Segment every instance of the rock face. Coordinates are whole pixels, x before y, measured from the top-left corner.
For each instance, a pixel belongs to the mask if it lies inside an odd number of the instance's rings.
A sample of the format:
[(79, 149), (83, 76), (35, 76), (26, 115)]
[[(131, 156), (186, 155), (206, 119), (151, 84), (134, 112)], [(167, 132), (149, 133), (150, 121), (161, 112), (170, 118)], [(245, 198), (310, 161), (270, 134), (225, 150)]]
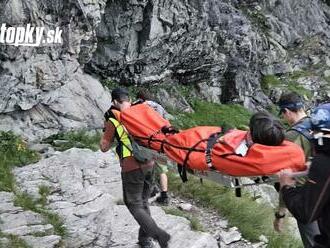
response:
[[(38, 139), (61, 130), (80, 128), (101, 127), (102, 114), (108, 107), (110, 98), (98, 81), (85, 73), (104, 78), (110, 78), (126, 85), (146, 84), (149, 88), (166, 86), (167, 90), (159, 89), (158, 100), (166, 105), (178, 105), (181, 111), (192, 111), (178, 91), (170, 89), (179, 84), (193, 85), (195, 90), (189, 93), (214, 102), (229, 103), (239, 103), (252, 110), (268, 107), (285, 89), (308, 91), (309, 99), (326, 100), (330, 97), (330, 80), (329, 76), (330, 62), (330, 8), (324, 1), (294, 0), (265, 0), (261, 1), (245, 0), (228, 0), (224, 1), (210, 0), (173, 1), (157, 0), (56, 0), (19, 0), (1, 1), (0, 22), (15, 26), (23, 26), (29, 23), (35, 26), (44, 26), (47, 30), (57, 27), (63, 30), (63, 45), (31, 47), (0, 46), (0, 130), (12, 129), (30, 139)], [(273, 75), (284, 78), (284, 85), (273, 90), (274, 85), (266, 85), (272, 89), (267, 92), (259, 85), (265, 75)]]
[(18, 47), (0, 44), (0, 88), (0, 130), (13, 130), (31, 140), (39, 139), (62, 130), (81, 128), (91, 128), (102, 127), (102, 113), (110, 106), (110, 97), (98, 81), (82, 71), (83, 64), (90, 59), (91, 52), (96, 48), (94, 30), (101, 18), (101, 11), (104, 4), (101, 0), (96, 4), (90, 1), (44, 1), (34, 0), (30, 1), (21, 0), (1, 1), (0, 23), (4, 23), (8, 26), (26, 26), (27, 22), (34, 26), (41, 26), (48, 30), (58, 27), (62, 30), (63, 45), (42, 45), (38, 47)]
[[(122, 199), (120, 172), (120, 167), (113, 153), (109, 152), (105, 154), (84, 149), (75, 148), (28, 166), (15, 169), (15, 174), (20, 190), (28, 193), (36, 198), (40, 197), (38, 192), (41, 186), (50, 188), (50, 194), (47, 198), (47, 208), (62, 217), (68, 232), (68, 237), (64, 239), (65, 247), (94, 247), (136, 247), (138, 228), (137, 224), (124, 205), (119, 205)], [(158, 224), (172, 235), (170, 248), (182, 247), (209, 248), (218, 247), (217, 242), (210, 234), (193, 232), (187, 219), (181, 217), (166, 215), (160, 207), (151, 207), (152, 215)], [(19, 209), (7, 204), (2, 200), (1, 210), (2, 216), (8, 212), (12, 213), (13, 218), (6, 220), (16, 226), (6, 228), (11, 230), (15, 227), (15, 233), (32, 245), (32, 241), (25, 236), (32, 233), (31, 227), (25, 228), (25, 218), (21, 218)], [(39, 227), (44, 229), (52, 227), (47, 225)], [(39, 222), (33, 220), (36, 229)], [(38, 219), (38, 216), (34, 216), (28, 219)], [(10, 220), (21, 220), (14, 222)], [(28, 214), (24, 212), (24, 217)]]
[(145, 83), (168, 82), (199, 85), (200, 94), (210, 100), (217, 102), (238, 102), (250, 107), (256, 106), (256, 102), (268, 102), (258, 86), (259, 75), (258, 68), (258, 62), (262, 51), (261, 47), (263, 40), (260, 34), (254, 30), (249, 19), (241, 11), (228, 1), (167, 1), (157, 0), (145, 1), (112, 1), (108, 2), (100, 24), (97, 29), (98, 47), (86, 69), (103, 76), (115, 78), (123, 82), (134, 83)]
[[(98, 46), (91, 60), (85, 70), (129, 84), (138, 83), (155, 83), (192, 84), (196, 86), (199, 96), (215, 102), (239, 102), (252, 109), (271, 104), (259, 86), (262, 75), (276, 74), (280, 75), (299, 70), (310, 70), (312, 65), (322, 67), (311, 70), (317, 75), (321, 69), (322, 73), (328, 66), (323, 67), (329, 59), (329, 28), (330, 8), (322, 1), (295, 0), (283, 1), (217, 1), (213, 0), (175, 1), (153, 0), (127, 1), (108, 1), (101, 22), (97, 29)], [(326, 83), (320, 76), (317, 81), (319, 86), (313, 92), (317, 95)], [(311, 40), (316, 40), (313, 45), (309, 44)]]

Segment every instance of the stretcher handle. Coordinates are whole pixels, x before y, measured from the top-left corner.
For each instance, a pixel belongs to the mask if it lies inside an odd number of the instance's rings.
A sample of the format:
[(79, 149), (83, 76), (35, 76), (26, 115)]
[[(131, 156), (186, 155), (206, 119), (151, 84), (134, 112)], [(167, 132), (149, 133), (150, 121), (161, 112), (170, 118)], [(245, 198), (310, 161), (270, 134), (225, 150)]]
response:
[(295, 172), (285, 173), (288, 175), (292, 177), (293, 178), (301, 177), (309, 175), (308, 174), (309, 170), (304, 170), (306, 171), (301, 171)]

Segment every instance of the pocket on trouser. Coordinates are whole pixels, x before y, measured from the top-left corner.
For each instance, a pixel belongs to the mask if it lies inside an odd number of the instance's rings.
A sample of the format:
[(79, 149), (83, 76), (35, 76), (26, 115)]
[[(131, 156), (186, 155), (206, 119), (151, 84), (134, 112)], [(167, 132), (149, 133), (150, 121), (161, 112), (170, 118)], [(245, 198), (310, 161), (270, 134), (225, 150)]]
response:
[(155, 167), (152, 167), (148, 168), (143, 168), (141, 169), (144, 175), (145, 176), (144, 181), (151, 186), (154, 184), (155, 178), (154, 180), (155, 176)]

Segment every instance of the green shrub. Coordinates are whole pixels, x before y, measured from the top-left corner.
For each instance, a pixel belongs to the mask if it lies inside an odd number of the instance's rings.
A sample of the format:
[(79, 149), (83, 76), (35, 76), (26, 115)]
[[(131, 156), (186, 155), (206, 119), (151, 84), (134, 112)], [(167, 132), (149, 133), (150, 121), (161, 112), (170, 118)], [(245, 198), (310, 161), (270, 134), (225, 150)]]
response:
[(26, 143), (19, 137), (15, 135), (11, 131), (7, 132), (2, 132), (1, 130), (0, 135), (0, 152), (1, 160), (5, 163), (11, 164), (9, 165), (12, 166), (22, 166), (31, 163), (37, 162), (39, 159), (39, 157), (37, 153), (28, 149)]

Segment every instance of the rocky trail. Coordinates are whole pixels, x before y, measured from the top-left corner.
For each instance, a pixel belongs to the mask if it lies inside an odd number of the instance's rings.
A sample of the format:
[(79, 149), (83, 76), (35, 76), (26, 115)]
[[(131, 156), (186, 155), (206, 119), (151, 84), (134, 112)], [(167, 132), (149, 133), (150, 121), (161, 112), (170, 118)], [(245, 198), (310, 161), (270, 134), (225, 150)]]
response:
[[(16, 193), (0, 192), (0, 217), (1, 221), (0, 228), (3, 234), (12, 235), (25, 242), (33, 248), (74, 247), (125, 247), (129, 248), (138, 247), (136, 243), (138, 230), (138, 225), (122, 204), (120, 170), (118, 162), (113, 152), (104, 153), (83, 149), (73, 148), (64, 152), (55, 152), (37, 163), (14, 169), (18, 189)], [(151, 212), (157, 223), (172, 235), (170, 248), (183, 247), (263, 247), (263, 243), (252, 244), (242, 238), (237, 228), (228, 226), (228, 222), (215, 211), (201, 207), (197, 202), (172, 194), (170, 203), (173, 208), (179, 208), (197, 217), (206, 232), (197, 232), (191, 229), (190, 221), (183, 217), (166, 214), (160, 206), (151, 206)], [(44, 208), (38, 202), (33, 209), (26, 209), (26, 204), (21, 206), (16, 202), (17, 192), (26, 193), (34, 199), (41, 199), (41, 188), (48, 188)], [(58, 216), (62, 219), (66, 232), (62, 235), (55, 223), (50, 221), (50, 213)], [(5, 237), (0, 240), (6, 246), (9, 240)]]

